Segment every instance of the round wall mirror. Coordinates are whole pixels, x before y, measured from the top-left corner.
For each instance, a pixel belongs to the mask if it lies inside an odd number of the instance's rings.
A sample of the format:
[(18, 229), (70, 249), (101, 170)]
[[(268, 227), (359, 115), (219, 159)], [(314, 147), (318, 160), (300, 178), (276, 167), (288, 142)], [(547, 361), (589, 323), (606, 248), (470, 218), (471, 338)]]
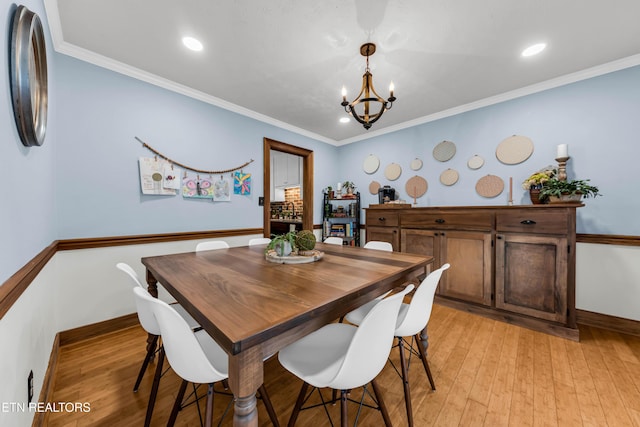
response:
[(47, 71), (46, 49), (43, 28), (39, 17), (23, 5), (17, 7), (13, 17), (12, 30), (10, 44), (11, 48), (10, 57), (10, 78), (14, 115), (19, 135), (24, 146), (40, 146), (44, 142), (46, 127), (48, 94)]

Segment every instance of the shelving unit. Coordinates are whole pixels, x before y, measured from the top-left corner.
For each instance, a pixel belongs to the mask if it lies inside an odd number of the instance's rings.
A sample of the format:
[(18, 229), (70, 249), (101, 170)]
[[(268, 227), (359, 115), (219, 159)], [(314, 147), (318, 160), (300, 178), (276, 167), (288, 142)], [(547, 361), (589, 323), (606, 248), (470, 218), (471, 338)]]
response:
[(328, 194), (323, 194), (323, 216), (322, 241), (331, 236), (342, 237), (345, 245), (356, 246), (360, 246), (360, 193), (356, 192), (351, 196), (345, 195), (341, 198), (329, 198)]

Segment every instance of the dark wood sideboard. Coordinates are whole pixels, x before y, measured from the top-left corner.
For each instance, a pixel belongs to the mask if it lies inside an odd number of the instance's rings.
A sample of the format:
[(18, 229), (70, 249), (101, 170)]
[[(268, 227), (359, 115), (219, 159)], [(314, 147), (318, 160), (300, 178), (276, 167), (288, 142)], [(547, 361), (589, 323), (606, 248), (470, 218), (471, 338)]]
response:
[(396, 251), (434, 256), (434, 269), (447, 262), (452, 266), (442, 277), (436, 297), (438, 303), (525, 327), (578, 341), (579, 333), (576, 323), (575, 295), (576, 209), (583, 204), (539, 205), (484, 207), (436, 207), (414, 208), (409, 206), (373, 205), (366, 209), (366, 240), (390, 241)]

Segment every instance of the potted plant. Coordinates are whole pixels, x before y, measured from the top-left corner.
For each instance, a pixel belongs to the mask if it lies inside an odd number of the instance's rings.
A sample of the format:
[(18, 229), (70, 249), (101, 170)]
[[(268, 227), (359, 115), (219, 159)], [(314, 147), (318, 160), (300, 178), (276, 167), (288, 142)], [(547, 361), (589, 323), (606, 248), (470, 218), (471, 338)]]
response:
[(296, 248), (296, 231), (290, 231), (285, 234), (279, 235), (273, 235), (272, 239), (265, 249), (265, 253), (271, 250), (275, 251), (277, 255), (281, 257), (290, 255), (292, 251)]
[(343, 186), (346, 190), (347, 194), (353, 194), (354, 190), (355, 190), (356, 186), (353, 182), (349, 181), (345, 181), (343, 184)]
[(329, 199), (333, 199), (335, 195), (334, 191), (332, 187), (333, 186), (328, 186), (323, 190), (325, 194), (327, 194)]
[(550, 203), (579, 203), (584, 196), (584, 198), (595, 197), (600, 195), (598, 187), (589, 184), (590, 179), (582, 180), (563, 180), (563, 181), (552, 178), (544, 183), (540, 192), (541, 195), (549, 198)]
[(541, 190), (545, 183), (554, 178), (556, 174), (556, 169), (551, 166), (548, 166), (530, 175), (527, 179), (523, 181), (522, 186), (523, 189), (529, 191), (530, 197), (533, 204), (540, 204), (545, 203), (545, 196), (541, 195)]

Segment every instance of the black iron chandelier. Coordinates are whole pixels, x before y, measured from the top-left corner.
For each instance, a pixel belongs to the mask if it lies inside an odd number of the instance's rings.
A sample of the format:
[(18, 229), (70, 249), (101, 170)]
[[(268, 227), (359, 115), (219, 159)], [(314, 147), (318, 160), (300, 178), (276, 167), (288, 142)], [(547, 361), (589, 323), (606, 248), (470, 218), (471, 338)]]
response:
[[(342, 105), (347, 113), (351, 114), (356, 120), (363, 125), (365, 129), (369, 129), (382, 115), (385, 111), (390, 109), (393, 103), (396, 99), (393, 94), (394, 87), (392, 82), (389, 87), (390, 95), (386, 101), (378, 95), (374, 88), (372, 80), (372, 75), (369, 68), (369, 57), (375, 53), (377, 47), (372, 43), (366, 43), (361, 46), (360, 51), (361, 55), (366, 57), (366, 67), (363, 79), (361, 91), (353, 101), (349, 103), (346, 99), (346, 87), (342, 88)], [(379, 109), (377, 113), (372, 113), (371, 110), (376, 108), (375, 103), (379, 103)]]

